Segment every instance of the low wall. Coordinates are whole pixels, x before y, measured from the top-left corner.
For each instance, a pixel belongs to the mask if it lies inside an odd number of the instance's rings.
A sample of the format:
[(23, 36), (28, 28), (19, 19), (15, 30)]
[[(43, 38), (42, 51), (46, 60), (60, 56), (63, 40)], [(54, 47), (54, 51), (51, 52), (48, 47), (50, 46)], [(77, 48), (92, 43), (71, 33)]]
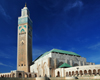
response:
[(42, 78), (38, 77), (36, 78), (0, 78), (0, 80), (48, 80), (44, 77), (40, 77)]
[(78, 79), (75, 79), (75, 77), (55, 77), (47, 78), (43, 77), (31, 78), (0, 78), (0, 80), (100, 80), (100, 76), (95, 76), (93, 77), (78, 77)]

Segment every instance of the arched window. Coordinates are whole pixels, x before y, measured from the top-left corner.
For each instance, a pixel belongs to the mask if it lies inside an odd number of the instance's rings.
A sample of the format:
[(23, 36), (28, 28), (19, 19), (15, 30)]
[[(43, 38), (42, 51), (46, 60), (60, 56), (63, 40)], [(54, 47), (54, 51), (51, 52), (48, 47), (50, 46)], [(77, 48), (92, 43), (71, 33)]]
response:
[(69, 72), (69, 76), (71, 76), (71, 72)]
[(85, 76), (87, 73), (87, 71), (85, 69), (84, 72)]
[(74, 75), (74, 71), (72, 71), (72, 75)]
[(95, 76), (96, 74), (96, 70), (94, 68), (93, 73)]
[(98, 73), (100, 76), (100, 69), (98, 69)]
[(31, 77), (31, 74), (29, 74), (29, 77)]
[(68, 76), (68, 72), (66, 72), (66, 78)]
[(88, 70), (89, 75), (91, 75), (91, 70)]
[(35, 77), (37, 77), (37, 74), (35, 74)]
[(57, 75), (57, 77), (60, 77), (60, 72), (58, 70)]
[(81, 77), (83, 74), (81, 69), (80, 72)]
[(78, 71), (76, 71), (77, 76), (78, 75)]

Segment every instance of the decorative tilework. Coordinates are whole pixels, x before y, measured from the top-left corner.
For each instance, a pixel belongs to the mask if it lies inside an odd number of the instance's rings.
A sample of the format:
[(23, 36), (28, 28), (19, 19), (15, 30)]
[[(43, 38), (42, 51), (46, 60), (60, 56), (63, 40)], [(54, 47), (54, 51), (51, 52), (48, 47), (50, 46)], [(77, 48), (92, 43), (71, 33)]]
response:
[(26, 25), (23, 26), (26, 28)]
[(18, 24), (21, 24), (28, 23), (28, 17), (23, 17), (25, 18), (19, 18), (18, 20)]
[(21, 31), (25, 32), (24, 28), (23, 30), (22, 28), (20, 32), (23, 32)]
[(19, 26), (19, 30), (21, 27), (23, 26)]
[(23, 17), (25, 18), (19, 18), (18, 21), (18, 25), (21, 24), (28, 23), (32, 28), (32, 23), (30, 19), (27, 17)]

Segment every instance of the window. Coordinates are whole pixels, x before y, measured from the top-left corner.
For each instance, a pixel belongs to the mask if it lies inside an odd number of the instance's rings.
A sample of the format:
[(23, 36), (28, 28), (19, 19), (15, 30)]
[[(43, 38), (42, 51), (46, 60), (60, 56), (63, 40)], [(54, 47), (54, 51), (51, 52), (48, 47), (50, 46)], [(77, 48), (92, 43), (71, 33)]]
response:
[(23, 66), (23, 64), (20, 65)]

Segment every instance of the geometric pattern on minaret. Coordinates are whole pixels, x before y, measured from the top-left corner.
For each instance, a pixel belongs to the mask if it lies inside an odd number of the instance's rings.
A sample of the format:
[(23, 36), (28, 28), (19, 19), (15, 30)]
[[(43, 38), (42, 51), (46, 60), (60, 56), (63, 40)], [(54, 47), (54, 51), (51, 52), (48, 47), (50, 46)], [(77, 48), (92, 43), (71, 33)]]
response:
[(28, 9), (25, 3), (25, 7), (21, 10), (21, 17), (18, 17), (18, 32), (17, 47), (17, 70), (21, 71), (30, 72), (30, 66), (32, 63), (32, 20), (30, 18), (30, 14)]

